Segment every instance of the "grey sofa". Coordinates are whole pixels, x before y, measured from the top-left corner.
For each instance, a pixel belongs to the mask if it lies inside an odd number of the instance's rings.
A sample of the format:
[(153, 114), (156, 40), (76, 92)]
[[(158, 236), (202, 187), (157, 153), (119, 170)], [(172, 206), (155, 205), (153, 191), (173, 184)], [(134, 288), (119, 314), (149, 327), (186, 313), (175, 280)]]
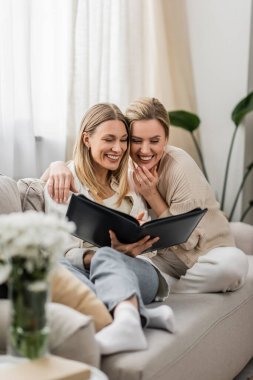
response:
[(177, 323), (177, 333), (171, 334), (157, 330), (147, 329), (146, 334), (149, 344), (148, 351), (113, 355), (103, 359), (102, 364), (102, 370), (108, 374), (111, 380), (137, 380), (141, 379), (149, 380), (153, 379), (160, 380), (195, 380), (199, 379), (212, 380), (232, 380), (243, 368), (253, 355), (253, 255), (250, 259), (250, 269), (246, 285), (236, 292), (223, 294), (186, 294), (170, 295), (167, 302), (174, 310)]
[[(249, 256), (250, 267), (246, 284), (236, 292), (221, 294), (171, 294), (166, 302), (174, 309), (177, 323), (177, 331), (174, 335), (161, 330), (149, 329), (144, 330), (149, 343), (149, 348), (144, 351), (115, 354), (102, 358), (101, 368), (108, 376), (110, 380), (196, 380), (200, 379), (211, 380), (232, 380), (253, 356), (253, 226), (240, 223), (231, 223), (231, 228), (238, 246), (242, 248)], [(43, 209), (43, 194), (39, 181), (19, 181), (19, 190), (21, 194), (23, 208), (37, 208), (39, 202)], [(0, 200), (2, 195), (2, 189), (9, 180), (5, 177), (0, 178)], [(76, 344), (83, 344), (82, 336), (77, 334), (75, 338)], [(87, 342), (85, 350), (91, 353), (95, 348)], [(10, 203), (13, 199), (14, 194), (8, 193)], [(65, 351), (67, 345), (68, 341), (65, 341)]]

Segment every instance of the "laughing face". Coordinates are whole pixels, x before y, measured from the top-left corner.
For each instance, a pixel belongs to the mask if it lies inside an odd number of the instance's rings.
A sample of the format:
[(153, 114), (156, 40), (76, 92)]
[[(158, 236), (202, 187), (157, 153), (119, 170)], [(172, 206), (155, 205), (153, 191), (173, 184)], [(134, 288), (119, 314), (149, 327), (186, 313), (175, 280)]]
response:
[(110, 120), (102, 123), (97, 127), (95, 131), (92, 135), (85, 132), (83, 134), (83, 142), (90, 150), (94, 167), (95, 167), (96, 171), (101, 172), (113, 171), (118, 169), (120, 163), (127, 149), (128, 143), (128, 135), (126, 129), (126, 127), (122, 121), (116, 120)]
[(131, 126), (131, 140), (130, 153), (131, 157), (136, 164), (142, 167), (144, 166), (149, 170), (158, 164), (163, 154), (164, 148), (167, 143), (168, 139), (166, 137), (164, 129), (162, 125), (159, 121), (155, 119), (145, 120), (134, 121)]

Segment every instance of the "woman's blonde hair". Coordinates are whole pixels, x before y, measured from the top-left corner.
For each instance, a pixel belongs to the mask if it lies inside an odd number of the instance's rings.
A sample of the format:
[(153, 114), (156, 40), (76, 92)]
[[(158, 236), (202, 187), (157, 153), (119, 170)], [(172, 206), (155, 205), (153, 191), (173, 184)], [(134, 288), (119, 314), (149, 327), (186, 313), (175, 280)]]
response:
[(75, 167), (76, 173), (81, 183), (87, 187), (96, 201), (101, 202), (104, 196), (106, 196), (103, 186), (96, 179), (94, 168), (90, 151), (83, 141), (83, 133), (86, 132), (90, 135), (94, 134), (99, 125), (105, 121), (116, 120), (122, 121), (125, 125), (128, 136), (128, 144), (127, 149), (123, 156), (118, 169), (113, 172), (109, 171), (107, 180), (110, 183), (113, 177), (116, 180), (119, 187), (119, 198), (117, 204), (119, 206), (128, 191), (128, 173), (129, 145), (129, 128), (126, 119), (121, 111), (116, 105), (108, 103), (100, 103), (91, 107), (86, 113), (82, 119), (78, 136), (74, 148), (73, 158)]
[(169, 131), (170, 123), (168, 113), (163, 105), (159, 100), (155, 98), (150, 98), (144, 97), (136, 100), (129, 104), (126, 111), (126, 117), (131, 127), (132, 123), (135, 121), (155, 119), (159, 121), (162, 125), (164, 129), (166, 138), (170, 137), (169, 136)]

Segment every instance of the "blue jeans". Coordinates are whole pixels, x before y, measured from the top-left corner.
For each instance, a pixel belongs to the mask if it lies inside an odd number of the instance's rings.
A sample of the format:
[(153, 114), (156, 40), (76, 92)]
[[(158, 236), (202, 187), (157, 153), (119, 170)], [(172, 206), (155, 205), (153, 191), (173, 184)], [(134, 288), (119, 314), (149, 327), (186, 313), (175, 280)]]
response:
[(91, 281), (89, 278), (90, 276), (90, 272), (84, 269), (82, 270), (78, 268), (71, 264), (71, 263), (68, 259), (64, 258), (63, 258), (58, 262), (64, 266), (71, 272), (82, 282), (86, 285), (96, 294), (95, 286)]
[[(67, 268), (71, 270), (78, 278), (95, 291), (97, 296), (107, 307), (109, 311), (112, 311), (116, 305), (123, 301), (128, 299), (135, 295), (138, 299), (140, 312), (144, 326), (148, 319), (144, 305), (150, 303), (154, 300), (158, 290), (159, 282), (158, 274), (155, 269), (150, 263), (140, 259), (128, 256), (109, 247), (104, 247), (97, 250), (91, 261), (90, 274), (75, 267), (68, 263)], [(87, 281), (91, 282), (88, 285)]]

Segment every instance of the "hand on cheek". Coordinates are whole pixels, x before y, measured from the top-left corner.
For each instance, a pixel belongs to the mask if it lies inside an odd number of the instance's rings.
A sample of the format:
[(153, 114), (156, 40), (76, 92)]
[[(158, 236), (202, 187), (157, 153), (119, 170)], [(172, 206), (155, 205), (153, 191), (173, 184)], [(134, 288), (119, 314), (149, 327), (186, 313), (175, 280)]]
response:
[(138, 192), (146, 199), (150, 198), (152, 196), (157, 193), (158, 176), (156, 167), (155, 167), (150, 170), (144, 167), (137, 166), (134, 170), (133, 177), (136, 188), (137, 193)]

